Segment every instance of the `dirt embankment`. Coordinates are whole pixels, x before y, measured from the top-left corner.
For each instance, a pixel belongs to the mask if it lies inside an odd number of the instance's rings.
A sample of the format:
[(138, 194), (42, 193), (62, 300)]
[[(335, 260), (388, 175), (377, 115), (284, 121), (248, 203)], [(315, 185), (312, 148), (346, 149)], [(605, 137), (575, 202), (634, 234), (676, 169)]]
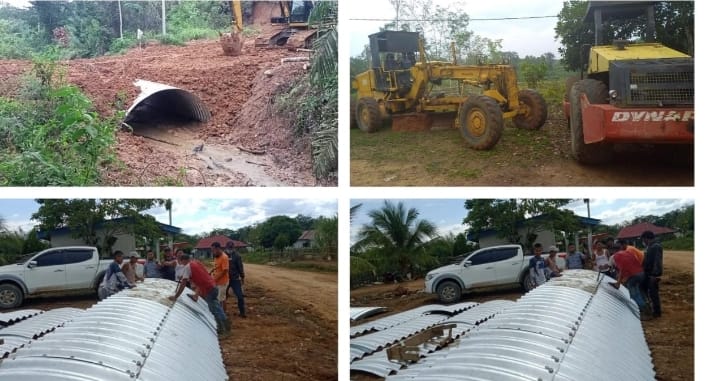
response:
[[(296, 80), (307, 74), (300, 63), (282, 63), (281, 58), (306, 55), (286, 50), (254, 47), (255, 38), (248, 38), (241, 55), (236, 57), (224, 56), (219, 43), (213, 40), (191, 42), (184, 46), (150, 45), (143, 49), (132, 49), (123, 55), (66, 61), (66, 80), (82, 89), (94, 103), (97, 110), (105, 116), (128, 108), (140, 91), (133, 84), (137, 78), (162, 83), (190, 91), (205, 103), (212, 115), (208, 123), (177, 125), (168, 122), (147, 126), (135, 126), (134, 133), (118, 131), (115, 152), (126, 167), (113, 166), (104, 172), (103, 185), (184, 185), (233, 186), (266, 185), (312, 186), (318, 184), (312, 174), (311, 155), (307, 145), (294, 137), (287, 121), (277, 117), (273, 104), (274, 96), (288, 90)], [(27, 61), (9, 60), (0, 64), (0, 78), (6, 91), (18, 83), (18, 77), (31, 67)], [(270, 77), (262, 74), (270, 70)]]
[[(643, 322), (643, 327), (651, 353), (658, 381), (675, 381), (694, 380), (694, 253), (690, 251), (665, 251), (664, 256), (664, 274), (660, 286), (660, 294), (663, 307), (663, 313), (661, 318)], [(438, 303), (433, 295), (423, 293), (424, 281), (421, 279), (396, 285), (378, 285), (359, 288), (351, 291), (351, 306), (377, 306), (388, 307), (389, 311), (384, 315), (377, 315), (364, 321), (374, 320), (387, 315), (411, 309), (422, 305)], [(516, 300), (523, 295), (519, 289), (492, 292), (474, 293), (464, 296), (463, 301), (482, 302), (499, 299)], [(353, 380), (377, 380), (378, 378), (356, 373), (351, 375)]]

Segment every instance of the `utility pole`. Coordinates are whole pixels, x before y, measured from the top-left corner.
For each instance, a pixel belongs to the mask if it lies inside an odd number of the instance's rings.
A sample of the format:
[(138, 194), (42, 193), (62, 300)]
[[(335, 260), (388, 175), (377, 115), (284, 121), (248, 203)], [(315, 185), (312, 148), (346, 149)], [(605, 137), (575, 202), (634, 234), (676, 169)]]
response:
[(122, 41), (123, 37), (123, 24), (122, 13), (121, 4), (120, 0), (118, 0), (119, 15), (120, 27), (120, 38)]
[(166, 35), (166, 11), (165, 0), (162, 0), (162, 35)]

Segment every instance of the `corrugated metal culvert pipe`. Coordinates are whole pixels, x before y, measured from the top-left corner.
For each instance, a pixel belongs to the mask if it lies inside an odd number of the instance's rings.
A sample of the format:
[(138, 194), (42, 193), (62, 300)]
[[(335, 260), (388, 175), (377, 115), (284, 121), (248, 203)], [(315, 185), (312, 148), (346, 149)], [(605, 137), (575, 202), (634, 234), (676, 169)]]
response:
[[(443, 380), (468, 381), (494, 380), (559, 381), (629, 380), (642, 381), (655, 379), (654, 369), (637, 308), (625, 287), (616, 290), (606, 282), (615, 281), (608, 277), (598, 277), (596, 272), (585, 270), (567, 270), (561, 278), (556, 278), (524, 295), (514, 303), (491, 306), (492, 301), (483, 303), (443, 319), (440, 324), (457, 324), (457, 342), (444, 348), (420, 347), (421, 358), (415, 362), (401, 362), (388, 359), (384, 350), (416, 330), (419, 317), (409, 318), (410, 312), (384, 318), (385, 321), (397, 321), (394, 326), (372, 322), (366, 324), (378, 331), (351, 338), (351, 369), (377, 375), (392, 380), (437, 381)], [(351, 329), (352, 333), (367, 332)]]
[[(217, 337), (215, 321), (203, 298), (197, 303), (188, 298), (185, 291), (176, 303), (172, 304), (167, 298), (175, 292), (176, 282), (159, 279), (146, 279), (144, 283), (138, 283), (138, 287), (118, 293), (79, 313), (72, 314), (52, 332), (30, 342), (0, 363), (0, 381), (37, 380), (115, 381), (126, 380), (161, 381), (228, 380)], [(50, 311), (16, 324), (12, 328), (49, 314)]]
[(143, 80), (137, 80), (134, 84), (141, 89), (141, 92), (126, 113), (125, 120), (126, 123), (154, 123), (164, 121), (178, 121), (189, 122), (193, 121), (202, 122), (207, 122), (211, 116), (205, 104), (196, 96), (188, 91), (164, 84)]

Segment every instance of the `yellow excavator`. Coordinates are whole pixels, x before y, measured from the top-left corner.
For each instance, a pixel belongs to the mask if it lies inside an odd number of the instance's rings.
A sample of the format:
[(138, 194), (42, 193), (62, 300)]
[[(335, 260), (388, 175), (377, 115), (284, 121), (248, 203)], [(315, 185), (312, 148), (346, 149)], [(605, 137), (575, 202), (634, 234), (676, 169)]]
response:
[(242, 30), (243, 32), (243, 21), (241, 3), (240, 1), (231, 1), (232, 27), (232, 32), (222, 33), (220, 35), (220, 43), (226, 56), (237, 56), (241, 53), (243, 45)]
[[(270, 18), (269, 23), (262, 32), (263, 36), (256, 39), (255, 46), (268, 47), (285, 46), (289, 48), (310, 48), (317, 29), (311, 29), (308, 20), (314, 5), (314, 1), (281, 1), (277, 2), (268, 2), (254, 3), (253, 7), (259, 6), (264, 7), (265, 11), (279, 12), (279, 15)], [(243, 26), (243, 14), (241, 1), (231, 1), (232, 27), (232, 32), (222, 33), (220, 41), (225, 55), (236, 56), (240, 54), (244, 41), (242, 36)]]

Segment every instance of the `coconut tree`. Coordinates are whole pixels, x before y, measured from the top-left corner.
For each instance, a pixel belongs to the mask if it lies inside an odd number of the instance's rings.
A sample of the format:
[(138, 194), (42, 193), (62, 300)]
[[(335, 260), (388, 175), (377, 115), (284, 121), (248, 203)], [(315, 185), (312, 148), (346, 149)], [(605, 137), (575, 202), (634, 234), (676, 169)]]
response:
[(382, 208), (368, 212), (371, 222), (362, 226), (358, 234), (359, 239), (354, 246), (355, 249), (366, 250), (376, 258), (379, 265), (394, 269), (404, 274), (410, 273), (418, 262), (423, 260), (427, 255), (424, 251), (424, 243), (437, 236), (437, 227), (429, 221), (424, 219), (419, 219), (419, 211), (415, 208), (406, 209), (402, 202), (394, 204), (386, 199)]

